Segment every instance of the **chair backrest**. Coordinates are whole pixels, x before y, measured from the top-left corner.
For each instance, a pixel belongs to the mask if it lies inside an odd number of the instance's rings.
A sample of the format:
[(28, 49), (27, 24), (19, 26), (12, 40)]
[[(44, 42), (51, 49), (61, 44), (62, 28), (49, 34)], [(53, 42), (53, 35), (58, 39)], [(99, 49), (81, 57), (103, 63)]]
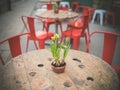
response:
[(45, 5), (47, 5), (47, 10), (52, 10), (53, 8), (53, 4), (50, 3)]
[(53, 4), (51, 3), (46, 3), (41, 6), (40, 7), (38, 10), (44, 10), (44, 11), (48, 10), (52, 10), (53, 8)]
[(59, 4), (60, 7), (65, 7), (70, 8), (70, 3), (67, 1), (61, 1)]
[(35, 32), (35, 31), (34, 18), (30, 16), (23, 16), (21, 17), (24, 25), (28, 33), (29, 31), (31, 35), (31, 36), (35, 38), (36, 37)]
[(71, 7), (73, 11), (77, 8), (77, 6), (81, 5), (80, 4), (80, 2), (76, 1), (72, 1), (71, 3)]
[(87, 13), (85, 16), (84, 14), (82, 20), (83, 24), (83, 28), (82, 32), (85, 32), (86, 29), (89, 23), (88, 24), (89, 16)]
[(92, 18), (95, 8), (90, 7), (88, 10), (89, 14), (89, 21), (88, 22), (90, 23), (92, 19)]
[[(82, 32), (84, 32), (87, 27), (89, 23), (88, 22), (89, 19), (88, 19), (89, 18), (89, 15), (88, 14), (85, 14), (81, 16), (81, 15), (76, 18), (75, 18), (73, 22), (75, 22), (75, 24), (78, 23), (78, 27), (79, 27), (79, 24), (83, 24), (82, 27), (80, 27), (80, 30), (82, 28)], [(76, 25), (75, 25), (77, 27)], [(79, 21), (80, 20), (80, 21)], [(80, 26), (81, 26), (81, 25)]]
[(97, 30), (93, 32), (92, 32), (88, 38), (88, 41), (86, 47), (86, 52), (89, 52), (89, 44), (93, 35), (98, 34), (103, 34), (104, 36), (103, 48), (102, 53), (102, 59), (104, 60), (111, 65), (112, 63), (113, 58), (115, 51), (117, 39), (117, 37), (120, 37), (120, 34), (112, 33), (113, 32), (108, 32)]
[(30, 16), (22, 16), (21, 18), (25, 27), (28, 33), (29, 31), (32, 38), (36, 38), (36, 36), (35, 31), (36, 33), (35, 28), (35, 20), (38, 20), (42, 22), (41, 18), (38, 18)]
[[(13, 36), (0, 41), (0, 46), (4, 44), (2, 43), (8, 42), (9, 49), (12, 57), (15, 57), (21, 54), (22, 54), (21, 46), (20, 41), (20, 36), (28, 34), (29, 33), (21, 33), (23, 34), (18, 34)], [(3, 57), (2, 56), (1, 54), (0, 57), (0, 61), (1, 59), (3, 66), (5, 64), (4, 61)], [(5, 48), (6, 48), (6, 47), (5, 46)]]

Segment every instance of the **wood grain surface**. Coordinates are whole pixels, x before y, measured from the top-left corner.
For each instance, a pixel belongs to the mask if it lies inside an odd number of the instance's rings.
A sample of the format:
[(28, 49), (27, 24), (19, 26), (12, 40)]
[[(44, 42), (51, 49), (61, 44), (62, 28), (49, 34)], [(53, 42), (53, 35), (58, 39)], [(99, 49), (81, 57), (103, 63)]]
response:
[(69, 14), (69, 11), (65, 10), (59, 10), (59, 13), (57, 14), (55, 14), (53, 10), (49, 10), (45, 11), (41, 10), (39, 10), (35, 12), (35, 15), (42, 18), (48, 18), (59, 19), (63, 20), (61, 19), (67, 19), (74, 18), (78, 16), (78, 13), (74, 12), (71, 11), (71, 14)]
[(51, 54), (49, 50), (43, 49), (39, 50), (33, 51), (26, 53), (25, 53), (12, 59), (4, 66), (0, 72), (0, 90), (120, 90), (119, 88), (120, 82), (117, 75), (113, 69), (105, 62), (99, 58), (92, 55), (88, 54), (84, 52), (74, 50), (70, 50), (66, 59), (66, 63), (67, 63), (64, 73), (58, 74), (53, 72), (50, 65), (53, 59)]

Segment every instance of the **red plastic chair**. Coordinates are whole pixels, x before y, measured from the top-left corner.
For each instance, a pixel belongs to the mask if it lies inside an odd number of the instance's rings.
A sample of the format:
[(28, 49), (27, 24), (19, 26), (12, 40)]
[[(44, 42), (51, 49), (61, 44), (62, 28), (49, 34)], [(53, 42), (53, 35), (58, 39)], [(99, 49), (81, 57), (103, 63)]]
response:
[[(49, 29), (49, 28), (51, 24), (55, 24), (55, 19), (43, 19), (42, 17), (43, 25), (43, 31), (45, 28), (48, 33)], [(47, 5), (47, 10), (52, 10), (53, 9), (52, 5), (54, 4), (49, 4), (51, 3), (45, 5)], [(62, 24), (60, 20), (59, 20), (58, 24), (60, 27), (61, 33), (62, 31)]]
[(92, 19), (92, 18), (95, 8), (89, 7), (91, 8), (88, 8), (89, 17), (89, 21), (88, 22), (90, 23)]
[[(80, 28), (75, 28), (77, 29), (73, 28), (69, 28), (66, 30), (62, 32), (61, 42), (63, 38), (66, 37), (70, 37), (73, 41), (73, 46), (74, 44), (73, 48), (76, 50), (78, 50), (79, 45), (79, 41), (80, 37), (85, 37), (85, 38), (87, 42), (87, 37), (86, 33), (85, 29), (86, 31), (86, 27), (88, 23), (88, 15), (84, 15), (82, 16), (78, 16), (79, 19), (83, 19), (81, 21), (81, 23), (75, 23), (76, 26), (80, 26)], [(78, 20), (78, 19), (77, 18), (77, 20)]]
[(115, 50), (117, 39), (117, 37), (120, 37), (120, 34), (113, 33), (111, 32), (107, 32), (99, 30), (95, 30), (97, 31), (92, 32), (89, 36), (87, 40), (86, 51), (87, 52), (89, 52), (89, 47), (90, 41), (93, 35), (97, 34), (100, 35), (98, 34), (103, 34), (104, 36), (104, 42), (103, 45), (104, 43), (103, 47), (102, 58), (104, 60), (113, 67), (116, 71), (116, 72), (120, 72), (120, 67), (112, 65), (112, 62)]
[[(81, 22), (80, 20), (79, 22), (79, 18), (78, 17), (72, 20), (73, 21), (68, 22), (67, 27), (67, 29), (72, 28), (74, 28), (77, 29), (75, 28), (80, 29), (82, 27), (83, 27), (83, 21)], [(88, 36), (90, 31), (89, 30), (89, 24), (92, 17), (92, 8), (88, 8), (84, 10), (82, 14), (83, 15), (88, 15), (88, 22), (86, 26), (85, 25), (86, 30), (87, 28)], [(77, 26), (77, 24), (78, 24), (78, 25)], [(78, 20), (77, 20), (77, 19), (78, 19)]]
[(112, 26), (115, 27), (115, 13), (113, 12), (107, 11), (105, 15), (105, 19), (104, 26), (106, 24), (110, 16), (111, 18), (112, 16)]
[(29, 40), (33, 40), (37, 50), (38, 48), (36, 42), (36, 40), (39, 41), (40, 50), (41, 49), (43, 49), (45, 45), (45, 41), (49, 39), (53, 36), (53, 33), (44, 31), (42, 30), (35, 30), (35, 20), (41, 21), (42, 22), (41, 18), (37, 18), (29, 16), (22, 16), (22, 20), (24, 25), (26, 29), (29, 33), (27, 41), (27, 46), (26, 51), (28, 51), (28, 46)]
[[(89, 23), (91, 22), (93, 14), (95, 9), (87, 6), (78, 6), (77, 9), (82, 9), (82, 15), (88, 15), (89, 16), (88, 21), (88, 23), (86, 27), (88, 34), (88, 36), (90, 32), (89, 27)], [(80, 28), (82, 26), (78, 25), (80, 26), (75, 26), (74, 22), (75, 24), (75, 21), (74, 20), (76, 20), (75, 18), (71, 23), (70, 21), (67, 26), (69, 29), (69, 27)]]
[(79, 13), (81, 10), (83, 15), (85, 13), (89, 11), (87, 10), (92, 7), (86, 6), (84, 6), (78, 5), (75, 10), (76, 13), (77, 11)]
[(74, 12), (76, 9), (80, 4), (80, 2), (74, 1), (72, 2), (71, 3), (71, 7)]
[[(21, 46), (20, 41), (20, 37), (24, 35), (28, 35), (30, 33), (21, 33), (23, 34), (18, 34), (13, 36), (0, 41), (0, 45), (4, 45), (4, 43), (8, 42), (9, 49), (11, 54), (12, 58), (17, 56), (21, 54), (22, 54)], [(0, 59), (3, 65), (5, 64), (4, 60), (1, 54), (0, 55)], [(5, 48), (6, 48), (6, 47), (5, 46)]]

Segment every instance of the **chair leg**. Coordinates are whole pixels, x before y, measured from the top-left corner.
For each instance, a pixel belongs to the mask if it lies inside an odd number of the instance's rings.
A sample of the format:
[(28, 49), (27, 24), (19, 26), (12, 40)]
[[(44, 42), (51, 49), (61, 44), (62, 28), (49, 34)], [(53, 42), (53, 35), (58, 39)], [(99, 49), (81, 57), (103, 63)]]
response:
[(108, 17), (106, 13), (105, 17), (104, 26), (107, 22), (107, 17)]
[(67, 31), (69, 29), (69, 25), (67, 25)]
[(64, 36), (62, 35), (60, 39), (60, 42), (62, 42)]
[(103, 25), (103, 13), (101, 13), (100, 16), (100, 24)]
[(90, 33), (89, 26), (87, 26), (88, 34), (89, 36)]
[(42, 29), (43, 31), (45, 27), (45, 23), (43, 23), (43, 29)]
[(35, 40), (33, 40), (35, 46), (37, 50), (39, 49)]
[(70, 44), (72, 44), (73, 43), (73, 39), (71, 37), (70, 39)]
[(40, 39), (39, 44), (40, 49), (44, 49), (45, 45), (45, 41), (43, 40), (41, 40)]
[(112, 24), (114, 28), (115, 26), (115, 17), (113, 15), (113, 19)]
[(68, 25), (67, 26), (67, 30), (74, 28)]
[(85, 39), (87, 45), (87, 35), (85, 33)]
[(0, 54), (0, 59), (3, 65), (5, 65), (4, 61), (1, 56)]
[(27, 38), (26, 50), (27, 53), (28, 51), (28, 50), (29, 38)]
[(46, 31), (47, 33), (49, 30), (49, 24), (46, 23), (45, 25)]
[(73, 48), (74, 50), (78, 50), (79, 44), (79, 38), (77, 37), (73, 39)]
[(62, 29), (62, 24), (63, 23), (59, 22), (61, 32), (61, 34), (63, 30)]
[(43, 23), (43, 31), (45, 28), (47, 33), (49, 29), (49, 24), (45, 23)]
[(93, 17), (91, 22), (94, 23), (96, 15), (96, 12), (95, 14), (94, 12)]

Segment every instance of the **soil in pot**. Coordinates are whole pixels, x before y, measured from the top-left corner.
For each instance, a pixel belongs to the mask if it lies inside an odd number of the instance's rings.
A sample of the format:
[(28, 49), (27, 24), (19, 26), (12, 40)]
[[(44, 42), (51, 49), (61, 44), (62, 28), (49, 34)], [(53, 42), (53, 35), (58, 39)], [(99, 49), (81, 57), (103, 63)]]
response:
[(51, 62), (51, 67), (54, 72), (57, 73), (63, 73), (65, 69), (66, 65), (66, 63), (61, 64), (60, 66), (56, 66), (56, 64), (52, 63)]

